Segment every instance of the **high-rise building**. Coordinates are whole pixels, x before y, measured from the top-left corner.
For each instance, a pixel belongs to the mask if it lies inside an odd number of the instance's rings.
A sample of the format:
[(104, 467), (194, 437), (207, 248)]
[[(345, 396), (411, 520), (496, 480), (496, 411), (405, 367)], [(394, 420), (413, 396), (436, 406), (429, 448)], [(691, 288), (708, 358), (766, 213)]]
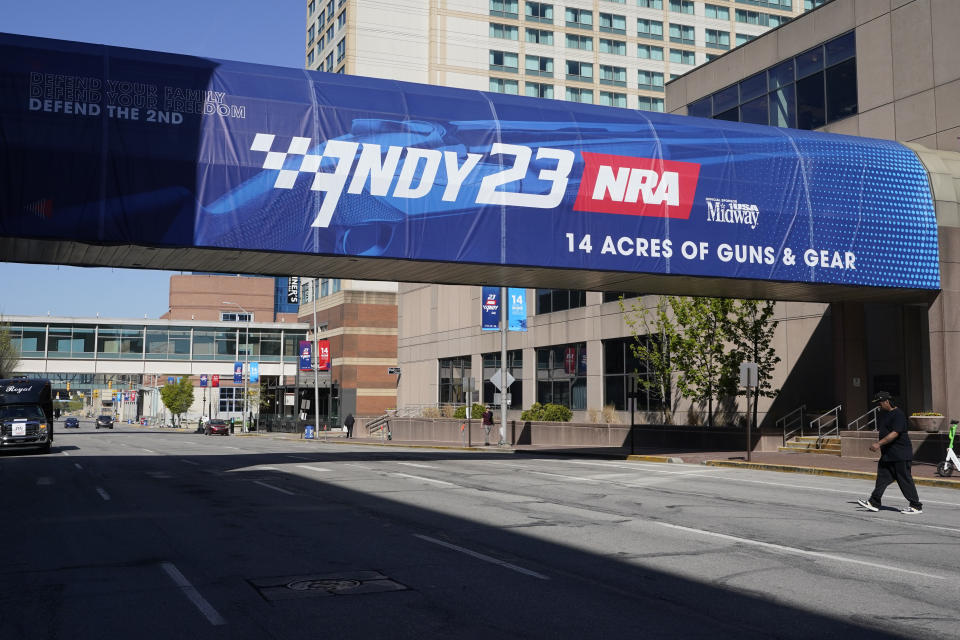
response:
[(306, 67), (315, 70), (654, 111), (664, 111), (664, 84), (822, 3), (818, 0), (572, 0), (557, 3), (514, 0), (453, 0), (430, 2), (385, 3), (372, 0), (307, 0)]

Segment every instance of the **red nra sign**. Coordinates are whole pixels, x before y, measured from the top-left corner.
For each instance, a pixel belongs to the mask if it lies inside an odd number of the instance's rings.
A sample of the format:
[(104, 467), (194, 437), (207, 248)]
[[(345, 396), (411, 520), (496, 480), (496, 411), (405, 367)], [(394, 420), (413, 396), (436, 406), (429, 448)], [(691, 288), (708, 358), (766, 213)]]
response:
[(585, 164), (582, 178), (573, 210), (604, 213), (684, 219), (688, 219), (695, 195), (700, 167), (697, 163), (582, 152)]

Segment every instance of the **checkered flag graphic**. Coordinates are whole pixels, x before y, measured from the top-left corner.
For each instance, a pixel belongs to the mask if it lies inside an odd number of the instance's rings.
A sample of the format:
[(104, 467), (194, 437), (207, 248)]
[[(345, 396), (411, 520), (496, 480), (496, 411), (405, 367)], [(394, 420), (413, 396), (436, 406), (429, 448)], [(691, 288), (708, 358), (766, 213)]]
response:
[[(290, 189), (294, 187), (298, 175), (302, 172), (315, 174), (319, 171), (321, 156), (307, 153), (312, 139), (304, 137), (292, 137), (286, 152), (271, 151), (276, 136), (273, 134), (257, 133), (250, 148), (253, 151), (261, 151), (266, 153), (262, 169), (279, 170), (274, 186), (275, 188)], [(285, 168), (289, 156), (302, 156), (299, 169), (289, 169)]]

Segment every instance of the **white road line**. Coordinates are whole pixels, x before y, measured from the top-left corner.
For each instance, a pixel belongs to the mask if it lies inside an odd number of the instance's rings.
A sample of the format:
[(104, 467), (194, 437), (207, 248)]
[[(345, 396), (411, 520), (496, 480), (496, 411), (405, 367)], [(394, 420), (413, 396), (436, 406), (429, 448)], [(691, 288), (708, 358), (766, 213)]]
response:
[(902, 573), (940, 580), (947, 580), (951, 578), (933, 574), (905, 569), (894, 566), (854, 559), (834, 554), (813, 551), (754, 540), (720, 533), (661, 522), (655, 522), (659, 526), (705, 536), (723, 539), (735, 543), (750, 545), (766, 549), (774, 552), (801, 555), (820, 559), (859, 565), (873, 568)]
[(96, 487), (96, 490), (100, 496), (101, 496), (104, 501), (108, 501), (111, 499), (109, 494), (102, 488), (100, 487)]
[(275, 491), (283, 493), (287, 495), (296, 495), (295, 493), (279, 487), (266, 483), (259, 481), (254, 480), (253, 483), (257, 484), (264, 487), (271, 489)]
[(64, 451), (61, 451), (62, 455), (67, 456), (71, 455), (68, 452)]
[(389, 474), (391, 475), (420, 480), (445, 486), (459, 486), (452, 483), (420, 476), (396, 472)]
[(373, 469), (369, 467), (362, 465), (354, 463), (343, 463), (347, 466), (355, 467), (358, 468), (369, 471), (372, 471)]
[(175, 565), (169, 562), (162, 562), (161, 567), (188, 598), (208, 620), (212, 625), (217, 626), (225, 625), (226, 621), (216, 610), (183, 575)]
[(181, 459), (180, 461), (184, 463), (196, 466), (198, 466), (201, 464), (197, 462), (185, 459)]
[(141, 448), (141, 450), (146, 452), (148, 453), (155, 454), (156, 452), (152, 450), (144, 448)]
[(330, 469), (312, 466), (306, 465), (297, 465), (297, 469), (298, 468), (309, 470), (317, 472), (330, 472)]
[(437, 469), (438, 467), (431, 465), (415, 463), (405, 462), (398, 462), (397, 464), (408, 466), (430, 469)]
[(83, 468), (80, 464), (76, 463), (74, 463), (74, 466), (79, 470), (83, 470)]
[(421, 539), (470, 556), (523, 574), (543, 580), (550, 580), (547, 576), (492, 557), (484, 554), (455, 545), (427, 536), (419, 534), (412, 534), (416, 537)]
[(585, 482), (600, 483), (605, 481), (590, 478), (545, 472), (526, 470), (527, 473), (552, 477), (559, 478), (567, 480)]

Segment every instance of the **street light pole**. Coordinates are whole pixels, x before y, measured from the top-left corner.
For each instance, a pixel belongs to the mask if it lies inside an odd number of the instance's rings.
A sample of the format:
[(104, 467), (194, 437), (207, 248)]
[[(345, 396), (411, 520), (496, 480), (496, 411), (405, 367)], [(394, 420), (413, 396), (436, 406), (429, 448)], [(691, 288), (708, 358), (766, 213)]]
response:
[(242, 407), (241, 423), (243, 426), (243, 432), (248, 432), (249, 428), (247, 424), (247, 402), (248, 390), (247, 383), (249, 375), (248, 371), (249, 367), (248, 363), (249, 355), (249, 330), (252, 314), (240, 305), (234, 302), (226, 301), (222, 301), (222, 304), (237, 306), (247, 317), (245, 333), (244, 364), (243, 380), (244, 384)]

